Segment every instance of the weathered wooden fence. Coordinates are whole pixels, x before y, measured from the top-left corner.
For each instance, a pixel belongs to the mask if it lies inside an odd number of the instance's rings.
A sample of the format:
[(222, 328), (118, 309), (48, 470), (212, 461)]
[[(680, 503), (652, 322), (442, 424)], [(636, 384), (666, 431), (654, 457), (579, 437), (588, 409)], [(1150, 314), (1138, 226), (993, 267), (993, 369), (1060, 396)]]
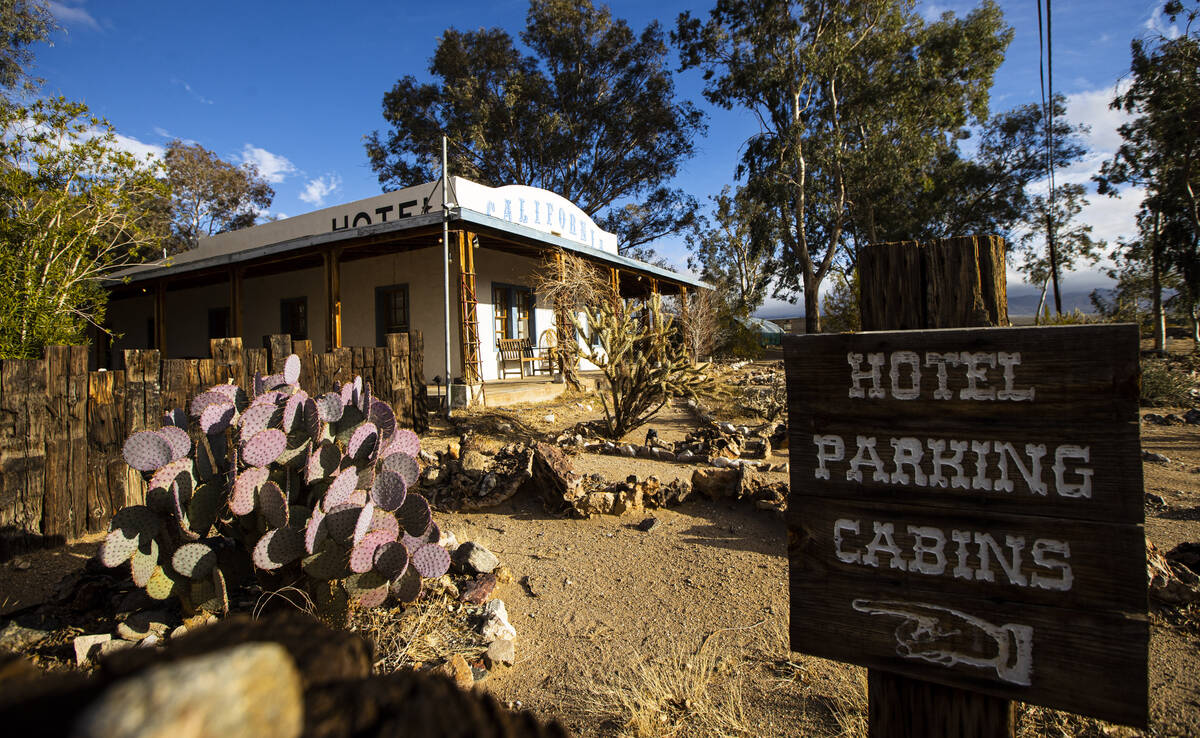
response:
[(213, 339), (210, 359), (161, 359), (158, 350), (126, 350), (124, 371), (87, 371), (88, 347), (74, 346), (47, 347), (43, 360), (0, 360), (0, 561), (31, 547), (56, 544), (105, 529), (114, 511), (144, 501), (145, 488), (140, 474), (128, 468), (121, 456), (122, 444), (131, 432), (159, 427), (165, 410), (186, 408), (190, 398), (207, 387), (232, 380), (244, 387), (256, 375), (282, 371), (283, 360), (292, 352), (301, 358), (300, 386), (311, 394), (327, 392), (360, 374), (376, 396), (393, 404), (399, 424), (422, 431), (427, 427), (422, 334), (388, 334), (386, 347), (345, 347), (321, 354), (313, 353), (310, 341), (292, 341), (289, 336), (270, 336), (267, 348), (244, 348), (240, 338)]

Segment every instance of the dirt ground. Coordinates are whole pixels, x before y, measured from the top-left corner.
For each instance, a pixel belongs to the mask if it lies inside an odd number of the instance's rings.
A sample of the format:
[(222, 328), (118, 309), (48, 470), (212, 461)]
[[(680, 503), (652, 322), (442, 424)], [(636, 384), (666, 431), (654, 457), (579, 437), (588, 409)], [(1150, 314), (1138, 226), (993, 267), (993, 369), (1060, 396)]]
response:
[[(787, 648), (788, 592), (785, 524), (780, 514), (756, 509), (752, 503), (720, 504), (693, 497), (679, 507), (620, 517), (605, 516), (584, 520), (549, 517), (537, 502), (520, 496), (486, 513), (435, 515), (443, 529), (488, 546), (514, 574), (514, 581), (496, 589), (517, 631), (517, 662), (512, 668), (495, 671), (478, 685), (504, 700), (558, 719), (578, 735), (738, 735), (819, 736), (862, 735), (865, 729), (865, 671), (793, 653)], [(1150, 659), (1151, 731), (1146, 735), (1200, 735), (1200, 610), (1152, 608)], [(1184, 541), (1200, 541), (1200, 425), (1142, 425), (1143, 448), (1169, 457), (1169, 463), (1145, 463), (1145, 490), (1163, 496), (1165, 509), (1146, 509), (1146, 534), (1163, 552)], [(0, 566), (0, 614), (48, 597), (56, 580), (95, 551), (95, 541), (23, 557)], [(515, 433), (552, 434), (597, 414), (595, 398), (569, 397), (547, 405), (473, 414), (462, 421), (499, 441), (515, 439), (493, 430), (500, 424), (516, 425)], [(574, 457), (577, 470), (618, 480), (630, 475), (690, 479), (694, 466), (582, 453)], [(1020, 735), (1139, 735), (1143, 733), (1045, 710), (1021, 708)], [(675, 440), (696, 426), (687, 408), (671, 407), (650, 424), (665, 440)], [(444, 448), (456, 432), (443, 426), (422, 439), (426, 449)], [(651, 515), (659, 524), (646, 533), (635, 526)], [(1184, 412), (1159, 408), (1147, 412)]]

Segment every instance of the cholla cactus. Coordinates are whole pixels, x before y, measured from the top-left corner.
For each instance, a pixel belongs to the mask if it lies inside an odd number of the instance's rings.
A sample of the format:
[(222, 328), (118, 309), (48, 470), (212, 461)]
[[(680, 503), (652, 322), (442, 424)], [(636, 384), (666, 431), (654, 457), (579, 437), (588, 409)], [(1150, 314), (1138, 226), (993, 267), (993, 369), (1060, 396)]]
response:
[(593, 337), (582, 355), (601, 369), (607, 381), (600, 394), (605, 416), (604, 434), (616, 440), (647, 422), (673, 397), (696, 397), (697, 393), (713, 388), (714, 383), (707, 373), (707, 365), (693, 365), (676, 333), (671, 318), (661, 314), (659, 299), (656, 295), (649, 306), (651, 319), (644, 321), (627, 310), (620, 309), (615, 300), (601, 300), (585, 307), (587, 325), (583, 327), (573, 313), (571, 317), (577, 330)]
[(450, 556), (439, 544), (440, 534), (424, 497), (408, 490), (417, 483), (419, 440), (411, 430), (398, 429), (391, 406), (373, 396), (360, 378), (320, 397), (311, 397), (298, 387), (299, 358), (291, 355), (282, 374), (255, 378), (252, 398), (234, 384), (218, 385), (192, 399), (190, 413), (196, 432), (189, 435), (187, 418), (179, 409), (166, 414), (162, 429), (135, 433), (124, 444), (124, 459), (149, 479), (146, 504), (126, 507), (114, 515), (110, 532), (100, 549), (100, 560), (110, 568), (129, 561), (133, 580), (157, 600), (179, 595), (186, 608), (225, 612), (228, 608), (227, 583), (251, 564), (265, 581), (302, 585), (320, 602), (354, 602), (363, 607), (378, 606), (389, 598), (408, 603), (419, 595), (422, 578), (438, 578), (448, 570)]

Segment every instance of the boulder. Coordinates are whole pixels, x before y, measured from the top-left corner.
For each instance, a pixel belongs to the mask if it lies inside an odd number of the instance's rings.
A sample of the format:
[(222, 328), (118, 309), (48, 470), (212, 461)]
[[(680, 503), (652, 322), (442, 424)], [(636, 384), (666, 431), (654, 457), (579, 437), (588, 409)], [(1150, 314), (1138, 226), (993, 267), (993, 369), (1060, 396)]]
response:
[(487, 574), (492, 572), (500, 563), (498, 558), (485, 547), (477, 543), (468, 541), (459, 545), (453, 556), (454, 563), (463, 571), (469, 574)]
[(512, 639), (502, 638), (498, 638), (490, 644), (485, 654), (485, 659), (489, 667), (494, 669), (497, 665), (512, 666), (515, 662), (515, 646)]

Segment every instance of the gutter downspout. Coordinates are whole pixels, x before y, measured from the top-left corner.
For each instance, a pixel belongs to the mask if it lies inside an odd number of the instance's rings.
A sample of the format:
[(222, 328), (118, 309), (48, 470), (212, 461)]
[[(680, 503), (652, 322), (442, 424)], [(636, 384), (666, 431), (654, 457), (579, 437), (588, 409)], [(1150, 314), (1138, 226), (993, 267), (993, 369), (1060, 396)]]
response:
[(450, 270), (450, 255), (448, 237), (448, 227), (450, 214), (448, 203), (448, 170), (447, 137), (443, 134), (442, 141), (442, 157), (443, 169), (442, 173), (443, 249), (444, 305), (445, 370), (446, 390), (446, 400), (445, 413), (447, 418), (451, 418), (451, 391), (452, 379), (451, 357)]

